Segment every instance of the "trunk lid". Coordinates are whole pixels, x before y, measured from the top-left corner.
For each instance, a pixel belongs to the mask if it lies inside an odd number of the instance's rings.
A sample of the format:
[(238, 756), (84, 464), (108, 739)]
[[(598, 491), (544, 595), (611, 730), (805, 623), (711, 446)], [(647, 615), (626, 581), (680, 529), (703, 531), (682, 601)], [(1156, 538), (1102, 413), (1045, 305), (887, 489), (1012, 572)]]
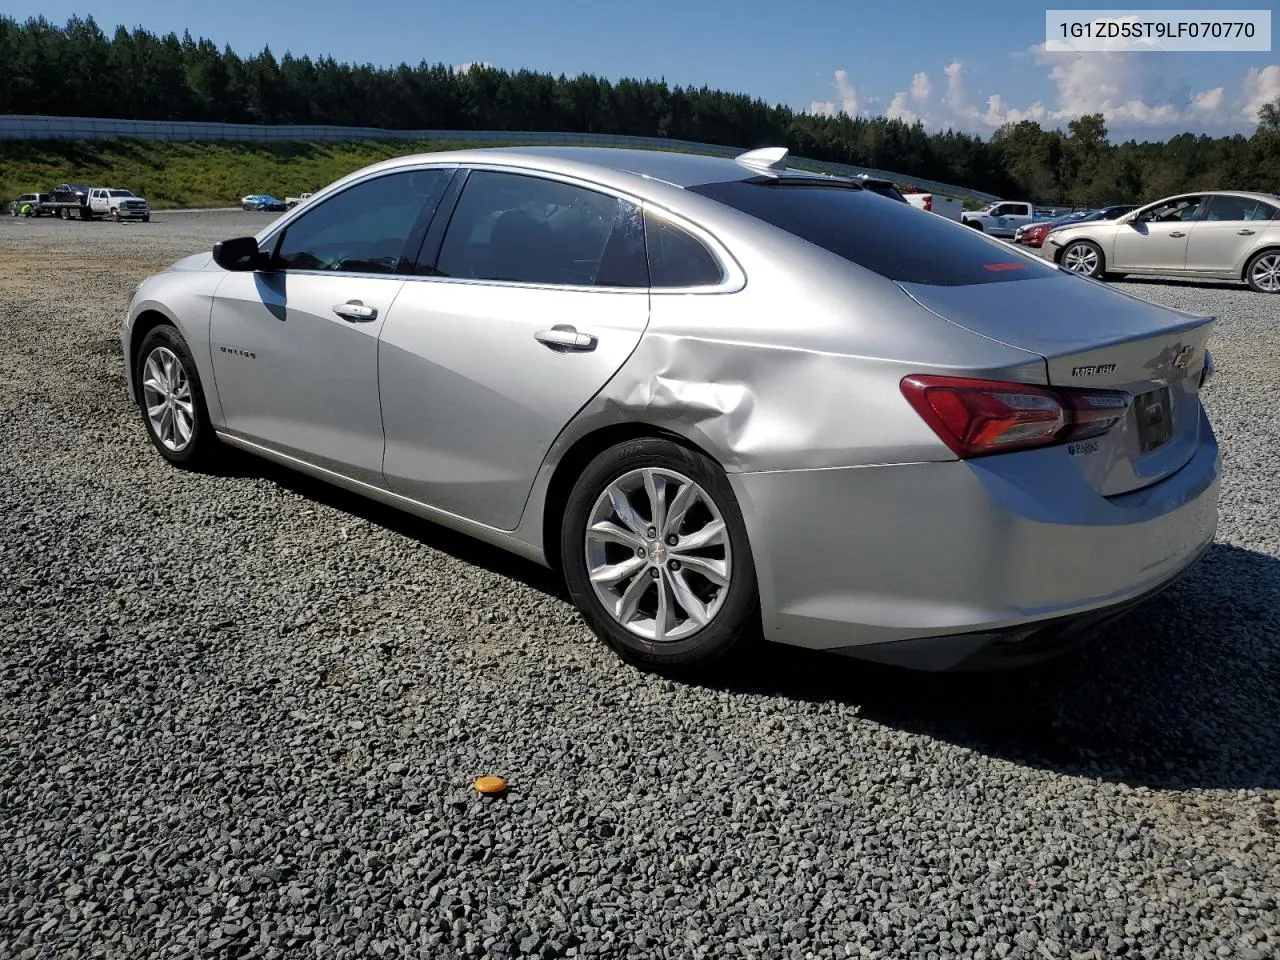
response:
[(1035, 279), (956, 286), (900, 283), (906, 294), (939, 317), (979, 335), (1039, 354), (1045, 359), (1048, 385), (1065, 388), (1123, 390), (1134, 397), (1126, 417), (1105, 435), (1067, 446), (1067, 460), (1105, 497), (1137, 490), (1174, 473), (1196, 453), (1202, 416), (1198, 389), (1214, 318), (1168, 309), (1070, 274), (1042, 274)]

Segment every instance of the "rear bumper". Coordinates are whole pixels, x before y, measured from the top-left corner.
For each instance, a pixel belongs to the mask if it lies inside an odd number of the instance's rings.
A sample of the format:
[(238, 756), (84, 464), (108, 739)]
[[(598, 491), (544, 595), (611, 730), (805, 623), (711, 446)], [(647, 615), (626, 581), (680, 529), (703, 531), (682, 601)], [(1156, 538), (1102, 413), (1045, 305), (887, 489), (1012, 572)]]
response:
[(1148, 597), (1188, 569), (1213, 539), (1216, 530), (1220, 459), (1216, 441), (1205, 417), (1195, 454), (1178, 472), (1140, 491), (1111, 498), (1100, 497), (1075, 471), (1045, 469), (1045, 460), (1019, 455), (974, 460), (730, 475), (746, 521), (759, 578), (764, 632), (769, 640), (929, 669), (957, 667), (984, 648), (1006, 644), (1022, 632), (1047, 643), (1090, 625), (1085, 615), (1102, 616)]

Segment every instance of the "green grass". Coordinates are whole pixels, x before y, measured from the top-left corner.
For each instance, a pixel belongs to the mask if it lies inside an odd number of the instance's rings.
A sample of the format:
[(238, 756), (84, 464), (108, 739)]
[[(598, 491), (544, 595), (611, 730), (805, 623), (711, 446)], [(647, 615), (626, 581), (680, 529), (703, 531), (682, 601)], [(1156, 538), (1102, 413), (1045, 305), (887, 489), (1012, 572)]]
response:
[[(263, 193), (283, 198), (317, 190), (366, 164), (402, 155), (483, 146), (499, 146), (515, 144), (427, 141), (274, 142), (270, 143), (145, 141), (116, 139), (112, 140), (0, 140), (0, 199), (6, 202), (25, 192), (43, 192), (67, 182), (127, 189), (147, 198), (154, 209), (234, 206), (246, 194)], [(819, 170), (821, 166), (798, 165), (796, 169)]]
[(273, 143), (136, 141), (131, 140), (53, 141), (10, 141), (0, 141), (0, 197), (6, 201), (26, 192), (44, 192), (58, 184), (68, 182), (128, 189), (148, 199), (154, 209), (235, 205), (245, 194), (264, 193), (280, 197), (314, 191), (367, 164), (401, 155), (477, 146), (473, 144), (436, 141), (359, 141), (328, 143), (277, 142)]

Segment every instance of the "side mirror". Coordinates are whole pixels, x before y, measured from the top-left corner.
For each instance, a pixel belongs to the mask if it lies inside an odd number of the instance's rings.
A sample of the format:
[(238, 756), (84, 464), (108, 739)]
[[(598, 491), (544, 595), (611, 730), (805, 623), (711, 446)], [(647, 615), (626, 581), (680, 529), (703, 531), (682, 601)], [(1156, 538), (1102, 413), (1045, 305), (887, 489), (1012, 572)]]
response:
[(231, 271), (253, 271), (266, 267), (267, 255), (260, 251), (256, 239), (252, 237), (241, 237), (221, 241), (215, 244), (213, 250), (213, 257), (216, 263), (224, 269)]

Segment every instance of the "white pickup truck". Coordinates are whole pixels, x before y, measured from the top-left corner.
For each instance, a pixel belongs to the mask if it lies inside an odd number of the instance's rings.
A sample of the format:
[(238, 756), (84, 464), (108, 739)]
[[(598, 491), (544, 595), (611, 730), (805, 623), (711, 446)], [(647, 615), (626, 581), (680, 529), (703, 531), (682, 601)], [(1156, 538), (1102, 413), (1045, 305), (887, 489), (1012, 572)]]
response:
[(88, 206), (91, 217), (109, 216), (112, 220), (137, 219), (147, 223), (150, 218), (149, 205), (145, 199), (134, 195), (131, 191), (112, 188), (92, 188), (89, 193)]
[(998, 237), (1013, 237), (1019, 227), (1032, 223), (1035, 217), (1032, 203), (1000, 201), (976, 211), (965, 211), (960, 218), (961, 223)]
[(923, 210), (934, 213), (954, 221), (959, 221), (965, 209), (962, 201), (938, 194), (923, 192), (905, 193), (905, 198), (909, 204)]
[(309, 192), (304, 192), (296, 197), (286, 197), (285, 200), (286, 207), (290, 209), (307, 200), (313, 195)]

